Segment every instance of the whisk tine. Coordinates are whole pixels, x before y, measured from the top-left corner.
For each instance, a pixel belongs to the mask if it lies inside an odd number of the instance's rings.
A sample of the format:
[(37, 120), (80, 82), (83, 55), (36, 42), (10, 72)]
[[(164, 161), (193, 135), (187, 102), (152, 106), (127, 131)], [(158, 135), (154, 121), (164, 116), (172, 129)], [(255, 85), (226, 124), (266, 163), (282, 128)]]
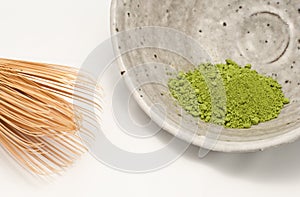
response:
[[(83, 145), (79, 136), (80, 131), (88, 135), (89, 131), (81, 127), (82, 116), (87, 115), (91, 120), (93, 118), (90, 112), (79, 106), (74, 105), (70, 99), (74, 99), (85, 104), (96, 106), (97, 109), (101, 110), (100, 104), (94, 101), (88, 99), (83, 95), (94, 95), (94, 89), (89, 85), (94, 85), (90, 79), (81, 74), (75, 69), (71, 67), (4, 59), (0, 59), (0, 143), (5, 150), (16, 160), (23, 166), (35, 173), (45, 175), (45, 174), (58, 173), (73, 163), (87, 148)], [(83, 84), (77, 84), (79, 77)]]

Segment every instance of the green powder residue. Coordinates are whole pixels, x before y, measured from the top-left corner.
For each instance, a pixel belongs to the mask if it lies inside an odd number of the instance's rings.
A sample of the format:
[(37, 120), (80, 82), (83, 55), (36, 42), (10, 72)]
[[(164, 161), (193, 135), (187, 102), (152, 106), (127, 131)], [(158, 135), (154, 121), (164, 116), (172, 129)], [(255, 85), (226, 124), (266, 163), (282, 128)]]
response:
[(236, 63), (231, 60), (226, 60), (226, 64), (218, 64), (214, 66), (211, 64), (200, 64), (195, 70), (185, 73), (181, 71), (175, 79), (170, 79), (168, 84), (171, 94), (186, 111), (195, 117), (199, 117), (206, 122), (210, 122), (223, 125), (229, 128), (250, 128), (251, 126), (277, 118), (285, 104), (290, 103), (289, 99), (285, 97), (282, 91), (282, 86), (272, 78), (258, 74), (256, 70), (251, 70), (251, 64), (241, 67)]

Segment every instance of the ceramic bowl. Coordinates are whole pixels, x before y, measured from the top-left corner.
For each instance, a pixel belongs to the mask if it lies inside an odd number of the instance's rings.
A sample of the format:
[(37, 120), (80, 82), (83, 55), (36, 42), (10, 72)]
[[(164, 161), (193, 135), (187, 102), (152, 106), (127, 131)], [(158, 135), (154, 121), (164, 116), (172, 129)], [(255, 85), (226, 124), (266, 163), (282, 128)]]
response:
[[(292, 142), (300, 137), (300, 101), (300, 1), (282, 0), (258, 0), (254, 1), (238, 0), (225, 0), (221, 1), (213, 0), (113, 0), (111, 7), (111, 32), (113, 36), (113, 45), (116, 54), (122, 54), (118, 62), (127, 84), (141, 107), (157, 124), (167, 131), (185, 140), (190, 140), (195, 145), (216, 151), (229, 152), (249, 152), (261, 150), (282, 144)], [(178, 71), (182, 70), (186, 71), (191, 69), (196, 65), (205, 61), (222, 62), (229, 57), (242, 65), (249, 63), (260, 73), (275, 78), (282, 86), (286, 97), (290, 98), (291, 103), (284, 108), (277, 119), (254, 126), (249, 129), (238, 129), (216, 128), (209, 123), (205, 123), (187, 114), (168, 93), (167, 83), (169, 78), (174, 77)]]

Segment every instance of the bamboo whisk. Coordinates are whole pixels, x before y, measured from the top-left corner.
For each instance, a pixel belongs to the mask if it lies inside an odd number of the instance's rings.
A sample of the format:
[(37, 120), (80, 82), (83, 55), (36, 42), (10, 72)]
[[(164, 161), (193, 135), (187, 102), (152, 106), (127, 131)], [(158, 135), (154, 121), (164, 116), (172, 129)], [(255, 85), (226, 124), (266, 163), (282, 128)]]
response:
[[(69, 67), (54, 65), (11, 60), (4, 59), (0, 59), (0, 143), (7, 152), (24, 167), (37, 174), (48, 174), (57, 173), (69, 166), (86, 150), (78, 135), (79, 131), (89, 133), (81, 127), (82, 115), (90, 115), (82, 109), (74, 107), (73, 102), (68, 100), (75, 99), (92, 105), (96, 104), (73, 91), (80, 76), (83, 80), (88, 79), (78, 73), (76, 69)], [(76, 87), (83, 92), (93, 93), (93, 90), (85, 86)]]

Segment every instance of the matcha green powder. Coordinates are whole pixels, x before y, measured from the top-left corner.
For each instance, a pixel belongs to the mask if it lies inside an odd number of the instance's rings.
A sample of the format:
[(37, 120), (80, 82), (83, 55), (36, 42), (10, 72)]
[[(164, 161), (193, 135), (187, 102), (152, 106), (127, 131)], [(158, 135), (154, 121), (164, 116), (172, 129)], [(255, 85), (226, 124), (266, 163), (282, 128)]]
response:
[(284, 96), (281, 85), (272, 78), (258, 74), (257, 71), (251, 69), (251, 64), (241, 67), (236, 63), (231, 60), (226, 60), (226, 64), (219, 64), (215, 65), (209, 64), (200, 64), (195, 70), (185, 73), (181, 71), (175, 79), (170, 79), (168, 84), (171, 94), (186, 111), (195, 117), (199, 117), (206, 122), (210, 122), (223, 125), (228, 128), (250, 128), (251, 126), (277, 118), (285, 104), (290, 103), (289, 99)]

